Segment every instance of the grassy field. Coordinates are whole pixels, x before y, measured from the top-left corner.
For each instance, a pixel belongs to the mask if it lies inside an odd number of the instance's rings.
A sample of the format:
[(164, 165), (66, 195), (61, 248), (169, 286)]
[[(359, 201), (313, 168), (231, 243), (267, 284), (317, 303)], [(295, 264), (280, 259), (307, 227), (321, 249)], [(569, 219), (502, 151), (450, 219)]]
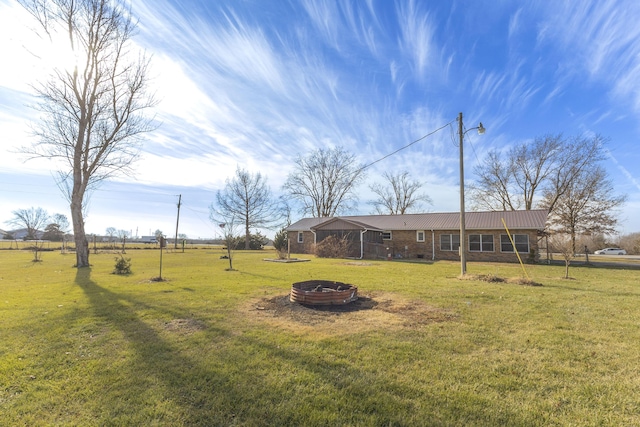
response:
[[(47, 251), (36, 264), (30, 251), (0, 250), (0, 425), (21, 426), (50, 425), (361, 426), (536, 426), (640, 426), (640, 283), (638, 270), (573, 267), (570, 280), (565, 280), (563, 266), (527, 266), (530, 277), (543, 287), (458, 279), (459, 263), (366, 262), (322, 259), (287, 264), (264, 262), (273, 252), (237, 252), (232, 272), (218, 248), (163, 253), (163, 283), (149, 280), (159, 275), (159, 251), (131, 250), (133, 275), (112, 275), (115, 254), (103, 253), (91, 256), (91, 269), (73, 269), (74, 255)], [(354, 310), (309, 309), (286, 302), (291, 283), (311, 279), (337, 280), (359, 286), (360, 301)], [(518, 265), (469, 263), (469, 273), (510, 278), (522, 275)]]

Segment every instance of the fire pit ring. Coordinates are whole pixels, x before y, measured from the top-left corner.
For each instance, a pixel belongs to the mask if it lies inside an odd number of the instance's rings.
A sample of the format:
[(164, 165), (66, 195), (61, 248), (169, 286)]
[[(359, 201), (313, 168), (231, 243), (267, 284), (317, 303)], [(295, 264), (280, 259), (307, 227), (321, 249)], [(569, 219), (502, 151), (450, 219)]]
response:
[(357, 286), (334, 281), (322, 280), (311, 280), (309, 281), (297, 282), (292, 285), (290, 296), (290, 301), (306, 305), (344, 305), (357, 300)]

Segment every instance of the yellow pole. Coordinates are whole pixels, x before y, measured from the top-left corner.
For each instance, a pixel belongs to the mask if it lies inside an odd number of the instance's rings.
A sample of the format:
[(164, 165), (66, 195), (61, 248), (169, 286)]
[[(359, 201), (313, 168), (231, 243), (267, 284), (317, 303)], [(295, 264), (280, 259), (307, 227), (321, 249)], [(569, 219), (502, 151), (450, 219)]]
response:
[(511, 242), (513, 248), (517, 256), (524, 273), (528, 280), (530, 280), (530, 279), (525, 268), (515, 244), (504, 219), (505, 218), (501, 218), (503, 224), (509, 238)]

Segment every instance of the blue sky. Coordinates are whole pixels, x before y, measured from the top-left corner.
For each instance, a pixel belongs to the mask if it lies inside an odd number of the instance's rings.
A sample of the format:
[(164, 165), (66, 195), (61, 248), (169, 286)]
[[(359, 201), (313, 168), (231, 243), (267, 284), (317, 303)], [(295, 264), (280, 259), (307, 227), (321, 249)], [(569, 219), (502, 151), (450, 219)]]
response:
[[(615, 183), (615, 191), (629, 196), (620, 216), (622, 233), (640, 231), (640, 58), (640, 1), (449, 1), (199, 0), (132, 0), (132, 9), (141, 22), (134, 42), (153, 56), (153, 87), (160, 102), (154, 112), (161, 127), (147, 136), (134, 177), (121, 177), (105, 183), (92, 196), (85, 227), (88, 233), (102, 233), (111, 226), (144, 235), (159, 228), (172, 237), (175, 229), (178, 195), (183, 195), (179, 231), (191, 237), (211, 237), (220, 231), (208, 220), (208, 207), (237, 166), (265, 175), (273, 192), (278, 195), (296, 156), (321, 147), (345, 146), (366, 165), (445, 125), (451, 126), (370, 167), (366, 183), (380, 182), (384, 170), (407, 170), (434, 202), (428, 209), (435, 212), (458, 211), (458, 153), (455, 118), (462, 111), (466, 128), (475, 127), (481, 120), (488, 131), (482, 136), (470, 131), (465, 138), (466, 183), (474, 181), (473, 168), (491, 148), (505, 149), (547, 134), (600, 134), (608, 138), (606, 168)], [(50, 161), (34, 160), (24, 163), (16, 148), (29, 142), (29, 123), (38, 117), (27, 105), (34, 102), (29, 84), (45, 77), (44, 70), (64, 59), (28, 30), (34, 24), (16, 2), (0, 0), (0, 122), (0, 229), (15, 209), (36, 206), (69, 215), (67, 204), (53, 181)], [(359, 214), (371, 213), (371, 195), (365, 183), (360, 189)]]

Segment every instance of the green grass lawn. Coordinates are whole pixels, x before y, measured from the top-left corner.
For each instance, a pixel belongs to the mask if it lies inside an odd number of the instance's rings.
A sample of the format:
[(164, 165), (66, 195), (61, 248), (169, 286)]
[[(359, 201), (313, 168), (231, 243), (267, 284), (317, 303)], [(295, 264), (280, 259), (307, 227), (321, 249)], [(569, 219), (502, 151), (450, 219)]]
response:
[[(231, 272), (220, 248), (163, 253), (163, 283), (149, 280), (159, 275), (159, 250), (131, 250), (133, 275), (113, 276), (114, 254), (91, 255), (91, 269), (74, 269), (75, 255), (47, 251), (36, 264), (30, 251), (0, 250), (0, 425), (36, 425), (375, 426), (533, 426), (624, 426), (640, 425), (640, 272), (635, 270), (571, 267), (572, 280), (564, 280), (564, 266), (527, 266), (529, 276), (543, 287), (458, 279), (459, 263), (356, 262), (314, 258), (311, 262), (283, 264), (262, 261), (274, 252), (237, 252)], [(356, 285), (369, 308), (346, 312), (303, 309), (293, 313), (272, 309), (273, 302), (284, 300), (293, 282), (313, 279), (335, 280)], [(519, 265), (469, 263), (469, 273), (513, 278), (522, 275)]]

